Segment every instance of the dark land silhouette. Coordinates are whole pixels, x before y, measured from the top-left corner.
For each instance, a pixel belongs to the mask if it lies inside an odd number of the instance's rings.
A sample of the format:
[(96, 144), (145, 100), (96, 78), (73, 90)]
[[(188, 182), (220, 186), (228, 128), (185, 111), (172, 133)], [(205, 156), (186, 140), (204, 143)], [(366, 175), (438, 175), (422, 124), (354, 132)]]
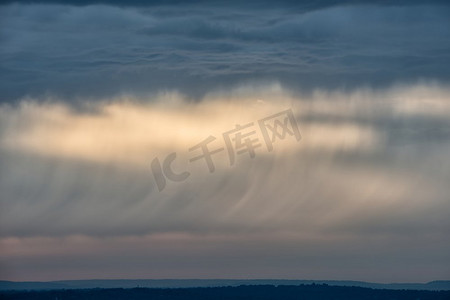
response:
[(362, 300), (369, 299), (378, 300), (382, 299), (403, 300), (450, 300), (450, 291), (411, 290), (376, 289), (359, 287), (339, 286), (332, 286), (325, 284), (313, 284), (303, 285), (246, 285), (231, 287), (172, 288), (132, 288), (126, 289), (122, 288), (104, 289), (100, 288), (90, 289), (74, 289), (15, 291), (4, 291), (0, 292), (0, 299), (34, 300), (55, 299), (61, 300), (66, 299), (74, 300), (79, 299), (93, 300), (120, 299), (134, 300), (147, 299), (162, 299), (166, 300), (179, 299), (187, 300), (192, 299), (212, 299), (216, 300), (221, 299), (258, 299), (262, 300), (269, 299), (298, 299), (325, 300), (329, 299), (338, 300)]
[(84, 289), (103, 288), (107, 289), (118, 288), (134, 288), (138, 287), (145, 288), (186, 288), (209, 287), (223, 287), (227, 286), (232, 287), (246, 285), (258, 285), (291, 286), (317, 284), (326, 284), (332, 286), (342, 286), (361, 287), (378, 289), (439, 290), (450, 290), (450, 281), (442, 280), (425, 283), (377, 283), (360, 281), (338, 280), (310, 280), (276, 279), (91, 279), (89, 280), (72, 280), (50, 281), (41, 282), (37, 281), (20, 282), (12, 281), (0, 281), (0, 291), (9, 290), (46, 290), (69, 289)]

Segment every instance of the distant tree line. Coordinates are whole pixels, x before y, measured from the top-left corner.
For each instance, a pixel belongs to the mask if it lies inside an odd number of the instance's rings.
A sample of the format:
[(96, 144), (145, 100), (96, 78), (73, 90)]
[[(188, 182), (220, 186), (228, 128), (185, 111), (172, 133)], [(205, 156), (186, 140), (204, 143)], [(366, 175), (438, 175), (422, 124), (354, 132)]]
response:
[(87, 300), (108, 300), (115, 299), (138, 300), (144, 299), (167, 300), (188, 300), (193, 299), (200, 300), (209, 299), (213, 300), (230, 299), (236, 300), (243, 299), (253, 299), (257, 300), (280, 299), (287, 300), (291, 299), (320, 300), (367, 300), (450, 300), (450, 291), (401, 290), (376, 289), (357, 287), (331, 286), (324, 284), (321, 285), (315, 284), (309, 285), (285, 286), (263, 285), (246, 285), (235, 287), (184, 288), (138, 288), (124, 289), (120, 288), (108, 289), (78, 289), (58, 290), (36, 291), (6, 291), (0, 292), (0, 299), (31, 300), (76, 300), (80, 299)]

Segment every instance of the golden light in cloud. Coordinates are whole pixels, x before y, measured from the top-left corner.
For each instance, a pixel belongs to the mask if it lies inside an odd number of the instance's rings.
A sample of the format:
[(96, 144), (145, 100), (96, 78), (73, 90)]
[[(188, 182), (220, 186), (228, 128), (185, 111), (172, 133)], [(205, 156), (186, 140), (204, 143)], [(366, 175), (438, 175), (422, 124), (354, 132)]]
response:
[[(238, 124), (256, 123), (260, 119), (287, 109), (293, 109), (302, 134), (306, 137), (299, 145), (295, 140), (282, 143), (278, 147), (280, 151), (296, 151), (300, 149), (312, 149), (328, 151), (364, 148), (368, 150), (383, 142), (383, 135), (370, 127), (354, 123), (351, 118), (338, 124), (311, 121), (307, 119), (322, 114), (326, 111), (328, 115), (338, 116), (345, 112), (350, 114), (367, 106), (367, 99), (360, 99), (356, 105), (341, 96), (336, 102), (332, 99), (295, 97), (278, 88), (263, 89), (259, 91), (260, 97), (249, 99), (246, 90), (228, 96), (210, 95), (208, 100), (197, 102), (187, 102), (178, 94), (165, 94), (148, 101), (127, 97), (104, 101), (89, 105), (89, 111), (78, 111), (58, 102), (47, 103), (43, 104), (26, 100), (16, 107), (2, 107), (0, 113), (5, 128), (1, 138), (1, 146), (7, 149), (32, 153), (39, 155), (72, 158), (105, 163), (128, 164), (135, 167), (148, 167), (149, 160), (158, 155), (166, 155), (172, 152), (185, 152), (211, 135), (218, 137)], [(269, 92), (264, 97), (264, 90)], [(170, 105), (165, 104), (168, 98)]]
[(247, 111), (243, 108), (254, 103), (251, 101), (230, 103), (217, 101), (210, 103), (191, 104), (182, 102), (168, 108), (160, 106), (156, 103), (145, 103), (120, 99), (116, 102), (108, 103), (98, 103), (95, 107), (96, 113), (75, 112), (68, 107), (60, 104), (50, 104), (24, 103), (16, 109), (9, 108), (7, 113), (4, 108), (2, 115), (9, 120), (8, 129), (2, 139), (2, 146), (11, 149), (36, 153), (42, 155), (48, 155), (90, 160), (100, 162), (141, 164), (156, 154), (166, 154), (173, 151), (184, 150), (200, 142), (210, 135), (219, 135), (238, 123), (254, 121), (263, 116), (268, 111), (267, 107)]

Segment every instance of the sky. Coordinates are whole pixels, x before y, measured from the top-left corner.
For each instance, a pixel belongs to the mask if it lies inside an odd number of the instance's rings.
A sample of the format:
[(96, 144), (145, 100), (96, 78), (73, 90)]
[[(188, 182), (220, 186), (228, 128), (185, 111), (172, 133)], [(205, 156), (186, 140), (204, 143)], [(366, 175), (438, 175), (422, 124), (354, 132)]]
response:
[(247, 3), (211, 1), (35, 1), (1, 1), (0, 7), (0, 280), (35, 281), (74, 279), (200, 278), (358, 280), (380, 282), (424, 282), (450, 279), (450, 83), (450, 6), (444, 1), (251, 1)]

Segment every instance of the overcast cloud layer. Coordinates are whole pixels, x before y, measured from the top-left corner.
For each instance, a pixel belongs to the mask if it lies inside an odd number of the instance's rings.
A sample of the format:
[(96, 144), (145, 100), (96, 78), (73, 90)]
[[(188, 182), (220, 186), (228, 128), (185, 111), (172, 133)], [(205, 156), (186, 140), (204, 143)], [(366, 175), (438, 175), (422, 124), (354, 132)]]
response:
[[(287, 3), (244, 6), (197, 3), (192, 5), (110, 1), (71, 1), (69, 5), (56, 1), (29, 1), (0, 5), (0, 279), (21, 280), (43, 280), (105, 278), (270, 278), (371, 280), (380, 282), (425, 281), (450, 278), (450, 189), (447, 181), (450, 176), (450, 8), (443, 2), (384, 2), (338, 5), (333, 1), (317, 1), (312, 5)], [(213, 157), (216, 170), (210, 174), (204, 160), (188, 163), (193, 154), (188, 149), (212, 135), (217, 138), (211, 146), (223, 148), (222, 134), (238, 125), (256, 121), (291, 108), (303, 138), (299, 141), (288, 135), (275, 143), (272, 153), (262, 145), (253, 159), (245, 152), (232, 166), (225, 151)], [(174, 171), (190, 171), (190, 177), (181, 182), (170, 182), (159, 192), (150, 167), (155, 156), (162, 160), (173, 151), (177, 153)], [(264, 139), (256, 126), (258, 140)]]
[(73, 6), (48, 4), (36, 5), (9, 4), (0, 7), (1, 32), (0, 65), (0, 100), (4, 102), (16, 101), (27, 94), (36, 97), (58, 94), (66, 98), (110, 96), (120, 93), (148, 94), (167, 89), (175, 89), (195, 98), (202, 96), (212, 88), (226, 88), (248, 82), (274, 80), (295, 89), (332, 88), (355, 88), (362, 85), (381, 86), (425, 80), (449, 81), (450, 71), (446, 66), (450, 64), (450, 7), (442, 4), (397, 6), (371, 5), (329, 5), (324, 1), (325, 8), (317, 10), (316, 5), (268, 7), (254, 5), (241, 10), (238, 6), (198, 5), (107, 6), (103, 5)]

